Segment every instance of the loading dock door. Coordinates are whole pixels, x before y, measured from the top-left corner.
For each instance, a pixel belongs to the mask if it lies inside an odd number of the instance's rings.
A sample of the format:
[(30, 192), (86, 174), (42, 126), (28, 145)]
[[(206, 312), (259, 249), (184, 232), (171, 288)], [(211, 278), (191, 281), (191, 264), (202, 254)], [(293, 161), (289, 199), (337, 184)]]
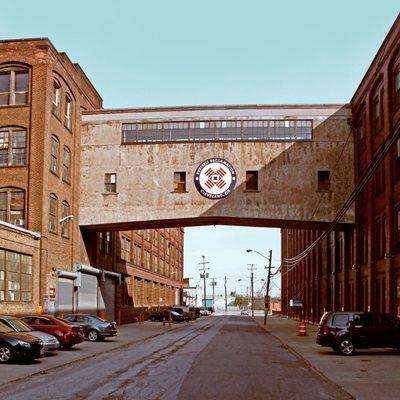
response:
[(97, 314), (98, 294), (98, 279), (96, 275), (81, 273), (81, 285), (78, 291), (78, 301), (77, 308), (79, 312), (83, 313), (87, 313), (95, 315)]
[(63, 278), (59, 277), (58, 280), (58, 285), (57, 308), (59, 313), (67, 314), (73, 312), (73, 302), (74, 288), (72, 279)]
[(106, 316), (104, 317), (110, 321), (115, 321), (115, 311), (116, 303), (115, 305), (116, 297), (116, 286), (117, 282), (114, 278), (106, 277), (100, 281), (100, 290), (102, 299), (104, 303)]

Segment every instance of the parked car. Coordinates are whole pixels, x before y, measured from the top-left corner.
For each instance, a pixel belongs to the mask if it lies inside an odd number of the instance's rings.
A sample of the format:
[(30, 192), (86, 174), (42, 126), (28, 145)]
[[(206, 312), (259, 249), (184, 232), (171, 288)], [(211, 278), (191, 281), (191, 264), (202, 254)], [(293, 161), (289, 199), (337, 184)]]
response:
[(0, 323), (0, 363), (5, 363), (15, 359), (26, 360), (32, 360), (43, 356), (44, 354), (43, 342), (36, 337), (26, 333), (16, 332), (13, 329), (1, 322)]
[(189, 310), (195, 314), (196, 318), (198, 318), (202, 316), (201, 312), (201, 308), (199, 307), (189, 307)]
[(12, 316), (0, 316), (0, 321), (16, 332), (28, 333), (28, 334), (38, 338), (42, 340), (45, 352), (48, 352), (58, 350), (60, 346), (60, 344), (56, 337), (54, 336), (40, 331), (34, 330), (22, 320)]
[(60, 343), (61, 347), (66, 348), (70, 348), (84, 341), (84, 333), (82, 327), (70, 324), (69, 322), (60, 318), (49, 315), (31, 315), (21, 318), (25, 323), (26, 323), (33, 329), (53, 335), (57, 338)]
[(176, 306), (172, 308), (172, 311), (176, 312), (182, 316), (186, 322), (189, 322), (191, 320), (195, 320), (196, 318), (194, 314), (194, 313), (190, 312), (188, 307), (180, 306)]
[(319, 324), (316, 342), (322, 346), (330, 347), (339, 354), (348, 356), (354, 353), (356, 349), (377, 348), (394, 348), (400, 351), (400, 321), (389, 314), (370, 312), (356, 312), (326, 312), (322, 317)]
[(88, 340), (93, 342), (102, 340), (107, 337), (116, 336), (117, 334), (116, 322), (109, 322), (97, 316), (86, 314), (71, 314), (64, 316), (64, 319), (70, 322), (83, 328), (84, 335)]
[(159, 322), (165, 321), (163, 320), (168, 321), (169, 316), (168, 314), (170, 313), (172, 322), (180, 323), (185, 321), (185, 317), (177, 312), (172, 310), (165, 310), (163, 311), (157, 312), (153, 312), (148, 318), (152, 321), (161, 321)]

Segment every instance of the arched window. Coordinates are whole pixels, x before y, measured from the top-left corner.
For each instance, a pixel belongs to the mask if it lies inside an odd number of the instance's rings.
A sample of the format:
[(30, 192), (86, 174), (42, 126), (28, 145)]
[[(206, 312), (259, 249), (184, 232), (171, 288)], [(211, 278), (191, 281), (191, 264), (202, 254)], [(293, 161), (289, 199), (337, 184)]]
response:
[(14, 66), (6, 67), (0, 69), (0, 106), (17, 105), (23, 105), (28, 103), (29, 77), (29, 73), (27, 69), (22, 67)]
[(50, 194), (49, 203), (49, 232), (56, 233), (58, 232), (58, 198), (54, 193)]
[(67, 92), (65, 96), (64, 113), (64, 125), (67, 129), (72, 130), (72, 116), (73, 112), (72, 107), (73, 104), (71, 96), (70, 96)]
[(25, 227), (25, 191), (21, 189), (7, 187), (9, 188), (0, 188), (0, 220), (22, 227)]
[(64, 146), (63, 153), (63, 163), (62, 178), (65, 182), (70, 183), (70, 178), (71, 170), (70, 172), (71, 158), (71, 153), (70, 149), (66, 146)]
[[(63, 221), (61, 224), (61, 236), (68, 239), (70, 236), (70, 231), (69, 227), (71, 222), (69, 221)], [(70, 215), (71, 215), (70, 210), (70, 206), (68, 202), (64, 200), (62, 203), (61, 218), (62, 219)]]
[(50, 171), (58, 175), (59, 169), (59, 141), (57, 137), (58, 136), (52, 135), (51, 138), (51, 152), (50, 167)]
[(7, 127), (3, 128), (0, 128), (0, 166), (15, 166), (26, 165), (27, 158), (26, 156), (27, 148), (26, 139), (27, 135), (26, 129), (18, 127)]
[(53, 114), (59, 118), (60, 118), (61, 104), (61, 86), (58, 80), (54, 78), (53, 83), (53, 93), (52, 106), (52, 110)]

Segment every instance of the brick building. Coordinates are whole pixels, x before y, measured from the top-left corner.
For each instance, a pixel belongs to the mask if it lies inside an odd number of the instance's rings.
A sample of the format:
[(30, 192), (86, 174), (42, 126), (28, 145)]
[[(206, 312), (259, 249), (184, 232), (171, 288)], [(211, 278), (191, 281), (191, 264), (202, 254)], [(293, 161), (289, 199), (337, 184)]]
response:
[[(345, 231), (331, 232), (313, 252), (299, 263), (289, 263), (282, 267), (282, 289), (283, 311), (293, 317), (299, 317), (299, 309), (288, 305), (290, 299), (297, 298), (303, 300), (305, 318), (317, 321), (324, 310), (343, 310), (352, 309), (390, 312), (400, 316), (400, 140), (395, 140), (399, 130), (400, 102), (400, 18), (397, 18), (351, 100), (354, 152), (355, 187), (361, 184), (369, 169), (373, 169), (373, 175), (356, 199), (356, 215), (355, 226)], [(319, 236), (321, 232), (304, 229), (282, 229), (282, 259), (293, 257), (300, 253)], [(379, 157), (386, 147), (391, 149), (378, 165)]]
[[(129, 273), (122, 275), (115, 270), (118, 248), (112, 247), (109, 254), (101, 260), (102, 270), (89, 267), (90, 236), (97, 237), (94, 233), (86, 235), (84, 240), (79, 224), (81, 137), (81, 111), (102, 108), (102, 99), (78, 64), (71, 62), (66, 54), (58, 52), (49, 40), (42, 39), (0, 40), (0, 220), (27, 230), (41, 233), (39, 242), (30, 243), (29, 234), (21, 230), (0, 226), (2, 238), (0, 249), (0, 312), (17, 313), (33, 312), (40, 306), (51, 312), (105, 308), (107, 302), (114, 301), (107, 290), (108, 298), (103, 298), (100, 288), (112, 279), (115, 295)], [(176, 236), (179, 231), (180, 249), (182, 253), (183, 232), (177, 229)], [(173, 287), (179, 287), (178, 274), (173, 283)], [(105, 233), (106, 237), (118, 238), (117, 234)], [(172, 279), (165, 282), (170, 288)], [(23, 270), (31, 272), (23, 275)], [(9, 235), (10, 241), (4, 240)], [(116, 238), (110, 241), (117, 243)], [(182, 257), (179, 262), (182, 267)]]

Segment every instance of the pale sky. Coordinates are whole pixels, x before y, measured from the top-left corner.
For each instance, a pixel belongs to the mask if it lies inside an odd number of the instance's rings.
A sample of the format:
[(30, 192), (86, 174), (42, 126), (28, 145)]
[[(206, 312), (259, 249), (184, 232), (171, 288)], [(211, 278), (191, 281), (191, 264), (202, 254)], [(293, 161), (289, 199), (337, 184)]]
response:
[[(232, 0), (111, 1), (70, 0), (66, 2), (20, 0), (16, 2), (3, 1), (0, 10), (0, 39), (36, 37), (49, 37), (59, 51), (65, 51), (73, 62), (78, 62), (101, 94), (106, 108), (208, 104), (293, 103), (348, 103), (399, 11), (399, 0), (339, 0), (328, 2), (317, 0), (250, 0), (246, 1)], [(210, 263), (210, 276), (219, 277), (218, 286), (221, 291), (223, 275), (229, 277), (228, 290), (245, 290), (236, 279), (248, 276), (246, 263), (257, 263), (256, 277), (265, 276), (262, 257), (245, 253), (246, 248), (252, 247), (264, 253), (273, 248), (274, 264), (279, 265), (279, 230), (220, 227), (186, 229), (186, 275), (198, 279), (198, 263), (204, 254)], [(278, 289), (273, 285), (273, 294)]]

